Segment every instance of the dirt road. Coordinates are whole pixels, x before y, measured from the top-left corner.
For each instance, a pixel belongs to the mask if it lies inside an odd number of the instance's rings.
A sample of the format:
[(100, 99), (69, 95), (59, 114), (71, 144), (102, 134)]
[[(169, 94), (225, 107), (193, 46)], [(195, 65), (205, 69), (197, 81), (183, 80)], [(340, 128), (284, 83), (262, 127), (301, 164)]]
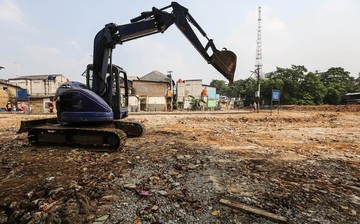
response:
[(128, 120), (143, 122), (147, 130), (143, 137), (128, 139), (124, 151), (115, 153), (101, 153), (63, 147), (35, 147), (28, 145), (25, 134), (15, 134), (21, 120), (39, 118), (47, 115), (0, 114), (1, 135), (0, 142), (0, 223), (187, 223), (276, 223), (267, 218), (226, 206), (219, 201), (223, 199), (260, 209), (285, 218), (287, 223), (358, 223), (360, 215), (360, 106), (352, 110), (331, 109), (317, 110), (311, 109), (281, 110), (279, 114), (239, 112), (229, 114), (225, 113), (187, 113), (146, 115), (132, 114)]

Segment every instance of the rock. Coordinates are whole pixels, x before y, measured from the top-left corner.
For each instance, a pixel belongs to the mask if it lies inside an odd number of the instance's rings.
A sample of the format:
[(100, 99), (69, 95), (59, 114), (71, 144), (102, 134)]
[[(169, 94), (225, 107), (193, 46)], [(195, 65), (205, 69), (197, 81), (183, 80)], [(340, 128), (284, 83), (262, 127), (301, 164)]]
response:
[(78, 183), (74, 181), (70, 184), (69, 189), (73, 189), (77, 191), (81, 190), (83, 187), (78, 184)]
[(14, 210), (14, 209), (18, 209), (20, 206), (19, 202), (15, 201), (11, 202), (8, 207), (8, 208)]
[(64, 191), (64, 188), (63, 187), (60, 187), (53, 189), (50, 191), (49, 190), (48, 196), (53, 196), (51, 195), (57, 194), (62, 191)]
[(215, 210), (211, 212), (211, 215), (215, 216), (219, 216), (220, 214), (220, 210)]
[(172, 182), (171, 185), (172, 187), (176, 187), (180, 186), (180, 183), (178, 182)]
[(6, 211), (0, 211), (0, 224), (4, 224), (8, 223), (8, 218), (6, 213), (4, 212)]
[(47, 181), (49, 182), (55, 179), (55, 177), (51, 176), (49, 177), (47, 177), (46, 180)]
[(137, 188), (138, 187), (134, 184), (130, 183), (127, 183), (122, 186), (126, 189), (128, 189), (132, 190)]
[(118, 196), (114, 195), (106, 195), (104, 196), (99, 200), (109, 202), (118, 200)]
[(34, 191), (31, 191), (27, 193), (26, 194), (29, 199), (33, 199), (32, 198), (34, 194)]
[(96, 218), (94, 222), (92, 223), (95, 224), (100, 224), (105, 222), (109, 217), (109, 215), (103, 215), (103, 216)]
[(139, 193), (138, 194), (141, 196), (147, 197), (150, 196), (150, 192), (149, 191), (141, 190), (137, 192)]
[(169, 195), (168, 194), (168, 192), (163, 190), (158, 191), (159, 194), (163, 196)]
[(159, 206), (155, 205), (154, 204), (151, 208), (151, 211), (157, 211), (159, 208)]

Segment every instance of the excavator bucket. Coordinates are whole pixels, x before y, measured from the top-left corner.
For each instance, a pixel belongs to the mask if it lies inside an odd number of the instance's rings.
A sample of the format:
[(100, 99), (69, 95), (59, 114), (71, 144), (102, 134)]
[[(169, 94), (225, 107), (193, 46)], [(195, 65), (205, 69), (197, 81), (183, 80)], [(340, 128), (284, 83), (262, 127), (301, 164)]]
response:
[(235, 53), (231, 51), (225, 49), (221, 51), (216, 51), (211, 57), (211, 62), (210, 62), (222, 75), (228, 79), (230, 84), (232, 84), (233, 83), (234, 75), (236, 67), (236, 63), (237, 57)]

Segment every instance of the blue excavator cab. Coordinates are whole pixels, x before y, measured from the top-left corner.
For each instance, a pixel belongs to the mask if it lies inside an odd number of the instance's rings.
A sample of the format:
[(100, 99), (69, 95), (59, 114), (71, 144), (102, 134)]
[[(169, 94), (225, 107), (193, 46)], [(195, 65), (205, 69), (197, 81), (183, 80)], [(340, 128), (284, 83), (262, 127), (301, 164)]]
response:
[(87, 125), (85, 124), (93, 125), (111, 122), (115, 119), (120, 119), (128, 116), (128, 85), (126, 72), (120, 67), (115, 65), (109, 66), (107, 74), (106, 90), (105, 94), (101, 96), (91, 91), (92, 85), (93, 65), (88, 65), (86, 70), (83, 74), (86, 78), (86, 85), (79, 82), (64, 82), (58, 89), (55, 96), (58, 122), (65, 124), (80, 124)]

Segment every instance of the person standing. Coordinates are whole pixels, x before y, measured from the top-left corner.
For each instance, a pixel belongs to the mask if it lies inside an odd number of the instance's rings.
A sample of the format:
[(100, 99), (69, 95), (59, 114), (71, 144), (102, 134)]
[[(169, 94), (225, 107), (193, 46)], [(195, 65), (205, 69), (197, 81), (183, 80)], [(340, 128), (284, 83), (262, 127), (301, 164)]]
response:
[(9, 102), (8, 101), (5, 107), (7, 112), (12, 112), (12, 104)]
[(54, 113), (53, 112), (54, 107), (52, 102), (51, 101), (48, 105), (48, 107), (50, 111), (50, 113)]
[(23, 113), (26, 113), (27, 108), (24, 101), (23, 103), (22, 101), (21, 107), (21, 111), (22, 109)]

